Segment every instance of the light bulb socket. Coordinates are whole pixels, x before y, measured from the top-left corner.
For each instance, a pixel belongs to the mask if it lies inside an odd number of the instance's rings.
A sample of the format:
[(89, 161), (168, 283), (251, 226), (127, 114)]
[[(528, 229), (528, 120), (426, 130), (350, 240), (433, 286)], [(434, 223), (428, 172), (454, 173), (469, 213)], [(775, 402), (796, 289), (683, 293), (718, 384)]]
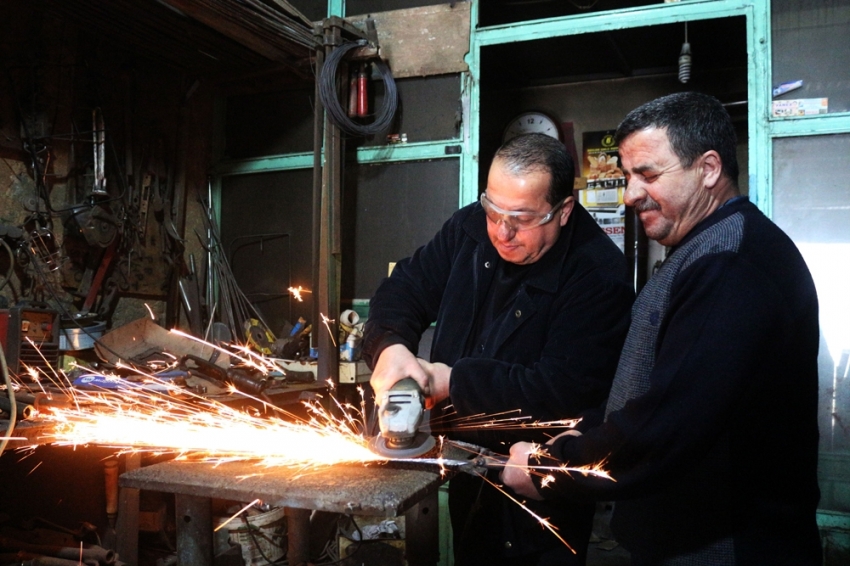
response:
[(689, 81), (691, 73), (692, 61), (690, 46), (688, 42), (683, 43), (678, 62), (679, 67), (678, 78), (681, 83), (686, 83)]

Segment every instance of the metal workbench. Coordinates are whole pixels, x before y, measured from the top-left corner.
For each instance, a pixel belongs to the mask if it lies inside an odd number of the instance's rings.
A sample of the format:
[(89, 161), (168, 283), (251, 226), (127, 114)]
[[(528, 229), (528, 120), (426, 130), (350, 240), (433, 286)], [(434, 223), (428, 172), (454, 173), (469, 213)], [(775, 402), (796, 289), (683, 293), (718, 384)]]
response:
[(269, 505), (286, 508), (288, 524), (288, 558), (291, 565), (309, 560), (309, 519), (312, 510), (367, 516), (395, 517), (404, 515), (406, 527), (406, 553), (409, 565), (436, 564), (439, 558), (437, 489), (446, 479), (437, 470), (429, 471), (395, 468), (378, 463), (363, 465), (338, 465), (314, 469), (268, 468), (256, 462), (235, 462), (218, 465), (183, 461), (170, 461), (126, 472), (119, 479), (120, 487), (163, 492), (175, 494), (178, 563), (184, 566), (207, 566), (212, 564), (212, 531), (211, 498), (248, 502), (258, 499)]

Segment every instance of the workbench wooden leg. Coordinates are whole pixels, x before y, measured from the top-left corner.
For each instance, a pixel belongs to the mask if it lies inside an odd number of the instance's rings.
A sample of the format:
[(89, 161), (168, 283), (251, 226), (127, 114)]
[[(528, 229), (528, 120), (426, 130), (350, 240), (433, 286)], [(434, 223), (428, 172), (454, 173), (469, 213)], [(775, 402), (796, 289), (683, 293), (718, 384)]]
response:
[[(138, 566), (139, 518), (139, 503), (140, 489), (121, 487), (119, 493), (118, 512), (116, 522), (116, 542), (115, 549), (121, 561), (129, 566)], [(124, 468), (125, 472), (140, 468), (141, 457), (139, 453), (130, 453), (125, 456)]]
[(434, 490), (405, 513), (405, 553), (408, 566), (434, 566), (440, 561), (439, 542), (439, 515), (438, 492)]
[(287, 520), (287, 542), (288, 546), (287, 557), (289, 566), (301, 566), (307, 564), (310, 558), (309, 552), (310, 544), (310, 518), (312, 511), (308, 509), (302, 509), (286, 507), (285, 512)]
[(212, 566), (213, 560), (213, 541), (211, 500), (209, 498), (175, 494), (175, 500), (178, 566)]

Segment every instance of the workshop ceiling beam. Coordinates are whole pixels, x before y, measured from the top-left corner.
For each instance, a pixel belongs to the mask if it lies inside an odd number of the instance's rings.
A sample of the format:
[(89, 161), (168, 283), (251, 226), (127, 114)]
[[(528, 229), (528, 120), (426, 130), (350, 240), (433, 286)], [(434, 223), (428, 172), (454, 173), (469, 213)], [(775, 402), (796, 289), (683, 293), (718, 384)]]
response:
[(311, 49), (315, 46), (312, 29), (298, 11), (295, 16), (282, 10), (281, 6), (288, 4), (279, 0), (275, 3), (277, 10), (258, 0), (245, 0), (241, 3), (230, 0), (159, 0), (164, 4), (200, 22), (253, 51), (273, 61), (292, 63), (294, 58), (302, 58), (306, 49)]

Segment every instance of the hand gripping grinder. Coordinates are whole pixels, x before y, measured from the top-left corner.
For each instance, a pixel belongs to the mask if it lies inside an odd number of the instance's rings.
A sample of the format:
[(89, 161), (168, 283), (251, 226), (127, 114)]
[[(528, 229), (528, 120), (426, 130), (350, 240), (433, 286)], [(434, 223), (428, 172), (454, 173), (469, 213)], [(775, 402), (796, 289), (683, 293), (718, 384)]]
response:
[(426, 432), (419, 430), (423, 418), (425, 403), (423, 392), (415, 380), (408, 377), (399, 381), (388, 390), (382, 393), (378, 401), (378, 413), (380, 433), (370, 441), (370, 447), (375, 453), (390, 458), (409, 458), (423, 455), (433, 449), (436, 443), (435, 438)]

